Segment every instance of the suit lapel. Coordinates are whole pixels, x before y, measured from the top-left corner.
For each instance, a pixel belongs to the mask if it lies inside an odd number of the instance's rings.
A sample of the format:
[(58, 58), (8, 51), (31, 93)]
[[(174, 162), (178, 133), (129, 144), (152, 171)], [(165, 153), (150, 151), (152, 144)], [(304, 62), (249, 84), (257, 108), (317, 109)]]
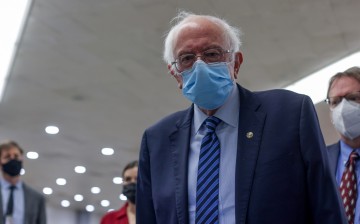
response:
[(336, 176), (336, 171), (337, 167), (338, 159), (340, 152), (340, 142), (338, 142), (328, 147), (329, 162), (331, 171), (334, 176)]
[(260, 148), (262, 133), (266, 116), (265, 112), (258, 111), (260, 104), (254, 94), (244, 89), (239, 86), (240, 98), (240, 115), (239, 120), (238, 143), (238, 147), (236, 163), (235, 198), (236, 224), (246, 224), (246, 218), (254, 176), (256, 164)]
[(189, 217), (188, 216), (188, 192), (187, 188), (188, 184), (188, 159), (190, 139), (191, 128), (191, 124), (193, 112), (193, 106), (186, 111), (185, 116), (177, 122), (176, 126), (173, 131), (169, 136), (170, 142), (170, 148), (172, 153), (173, 163), (175, 178), (175, 185), (176, 207), (177, 215), (179, 224), (188, 224)]

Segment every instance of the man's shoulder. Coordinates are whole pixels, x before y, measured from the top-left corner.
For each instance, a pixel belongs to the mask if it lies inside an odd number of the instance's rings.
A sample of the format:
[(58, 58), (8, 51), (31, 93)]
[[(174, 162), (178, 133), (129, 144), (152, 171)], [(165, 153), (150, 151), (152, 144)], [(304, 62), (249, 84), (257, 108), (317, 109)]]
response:
[(251, 102), (255, 100), (262, 105), (262, 109), (268, 112), (273, 111), (277, 111), (277, 112), (281, 111), (285, 112), (290, 110), (299, 111), (299, 113), (304, 105), (309, 106), (313, 106), (313, 102), (311, 100), (309, 96), (308, 96), (283, 89), (275, 89), (271, 90), (252, 92), (253, 96)]
[(186, 117), (191, 115), (188, 113), (191, 113), (193, 108), (191, 107), (184, 110), (178, 111), (164, 117), (152, 125), (148, 128), (147, 127), (147, 131), (149, 131), (161, 129), (171, 128), (175, 126), (179, 125), (183, 122)]
[(39, 192), (33, 188), (23, 182), (23, 185), (24, 193), (28, 195), (31, 195), (32, 197), (41, 198), (41, 199), (45, 197)]
[(275, 89), (271, 90), (260, 91), (252, 92), (259, 98), (265, 100), (269, 99), (274, 100), (292, 100), (299, 99), (308, 98), (307, 96), (302, 94), (296, 93), (295, 92), (283, 89)]

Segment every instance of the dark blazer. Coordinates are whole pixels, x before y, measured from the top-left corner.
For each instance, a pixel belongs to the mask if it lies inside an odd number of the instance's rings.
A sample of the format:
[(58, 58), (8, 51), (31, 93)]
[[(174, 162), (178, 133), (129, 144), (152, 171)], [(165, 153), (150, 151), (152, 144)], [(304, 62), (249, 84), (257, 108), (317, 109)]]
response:
[[(24, 195), (25, 211), (24, 220), (24, 224), (46, 224), (46, 215), (45, 200), (43, 196), (39, 193), (27, 185), (23, 182)], [(2, 197), (1, 190), (0, 193), (0, 213), (1, 217), (4, 217), (3, 212)], [(0, 218), (0, 224), (4, 224), (4, 222), (3, 218)]]
[[(238, 149), (236, 161), (235, 198), (236, 224), (338, 224), (347, 223), (332, 173), (330, 172), (325, 144), (320, 130), (316, 113), (309, 97), (284, 90), (276, 90), (253, 93), (239, 86), (240, 96), (240, 113), (238, 137)], [(188, 204), (187, 176), (189, 145), (193, 112), (193, 105), (186, 110), (175, 113), (165, 118), (146, 130), (143, 136), (140, 152), (136, 208), (137, 212), (137, 224), (189, 224)], [(253, 138), (247, 138), (246, 133), (250, 131), (254, 133)]]
[(340, 141), (336, 143), (328, 146), (327, 147), (329, 159), (330, 168), (333, 175), (336, 176), (336, 172), (338, 163), (338, 159), (340, 155)]

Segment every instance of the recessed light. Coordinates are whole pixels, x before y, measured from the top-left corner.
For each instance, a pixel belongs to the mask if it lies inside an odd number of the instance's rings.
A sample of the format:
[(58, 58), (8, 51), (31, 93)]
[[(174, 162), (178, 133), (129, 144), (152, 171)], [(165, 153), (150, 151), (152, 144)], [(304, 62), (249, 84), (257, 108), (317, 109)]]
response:
[(67, 200), (62, 200), (61, 203), (62, 206), (65, 207), (69, 207), (70, 206), (70, 202)]
[(76, 166), (74, 169), (76, 173), (80, 173), (81, 174), (86, 172), (86, 168), (83, 166)]
[(45, 129), (46, 133), (51, 134), (57, 134), (59, 132), (59, 128), (55, 126), (47, 126)]
[(98, 187), (92, 187), (91, 190), (92, 193), (95, 194), (99, 194), (101, 191), (102, 190)]
[(91, 212), (93, 212), (95, 208), (94, 207), (93, 205), (87, 205), (86, 207), (86, 211)]
[(65, 185), (67, 183), (66, 179), (62, 178), (57, 178), (56, 181), (57, 184), (60, 185)]
[(103, 148), (101, 151), (103, 155), (113, 155), (114, 153), (114, 149), (110, 148)]
[(40, 156), (39, 155), (38, 153), (33, 151), (28, 151), (30, 152), (27, 152), (26, 156), (28, 157), (26, 158), (32, 159), (36, 159)]
[(43, 189), (43, 193), (47, 195), (50, 195), (54, 192), (53, 191), (50, 187), (44, 187)]
[(116, 184), (122, 184), (123, 183), (123, 179), (120, 177), (114, 177), (113, 179), (113, 183)]
[(25, 170), (23, 167), (20, 172), (20, 175), (24, 175), (26, 171)]
[(79, 202), (82, 201), (83, 201), (83, 195), (79, 194), (77, 194), (74, 196), (74, 200)]
[(127, 199), (127, 198), (124, 194), (120, 194), (119, 199), (123, 201), (126, 201)]
[(100, 202), (101, 206), (106, 207), (108, 207), (110, 204), (111, 203), (107, 200), (103, 200)]

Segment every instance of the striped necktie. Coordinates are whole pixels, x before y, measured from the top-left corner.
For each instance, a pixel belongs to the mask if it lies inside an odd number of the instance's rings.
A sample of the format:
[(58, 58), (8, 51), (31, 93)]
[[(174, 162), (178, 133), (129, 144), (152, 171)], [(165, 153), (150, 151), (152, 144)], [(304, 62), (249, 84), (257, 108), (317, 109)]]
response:
[(340, 185), (340, 191), (344, 206), (346, 214), (349, 224), (354, 224), (355, 209), (356, 205), (357, 195), (357, 181), (355, 169), (356, 160), (358, 160), (359, 156), (358, 152), (353, 151), (350, 155), (343, 173)]
[(195, 224), (212, 224), (219, 223), (219, 219), (218, 217), (219, 213), (218, 209), (219, 205), (219, 176), (220, 154), (220, 141), (216, 135), (215, 130), (217, 126), (221, 121), (219, 118), (212, 116), (205, 119), (205, 125), (207, 129), (204, 137), (202, 141), (201, 145), (198, 168), (197, 184), (196, 197), (196, 211)]

